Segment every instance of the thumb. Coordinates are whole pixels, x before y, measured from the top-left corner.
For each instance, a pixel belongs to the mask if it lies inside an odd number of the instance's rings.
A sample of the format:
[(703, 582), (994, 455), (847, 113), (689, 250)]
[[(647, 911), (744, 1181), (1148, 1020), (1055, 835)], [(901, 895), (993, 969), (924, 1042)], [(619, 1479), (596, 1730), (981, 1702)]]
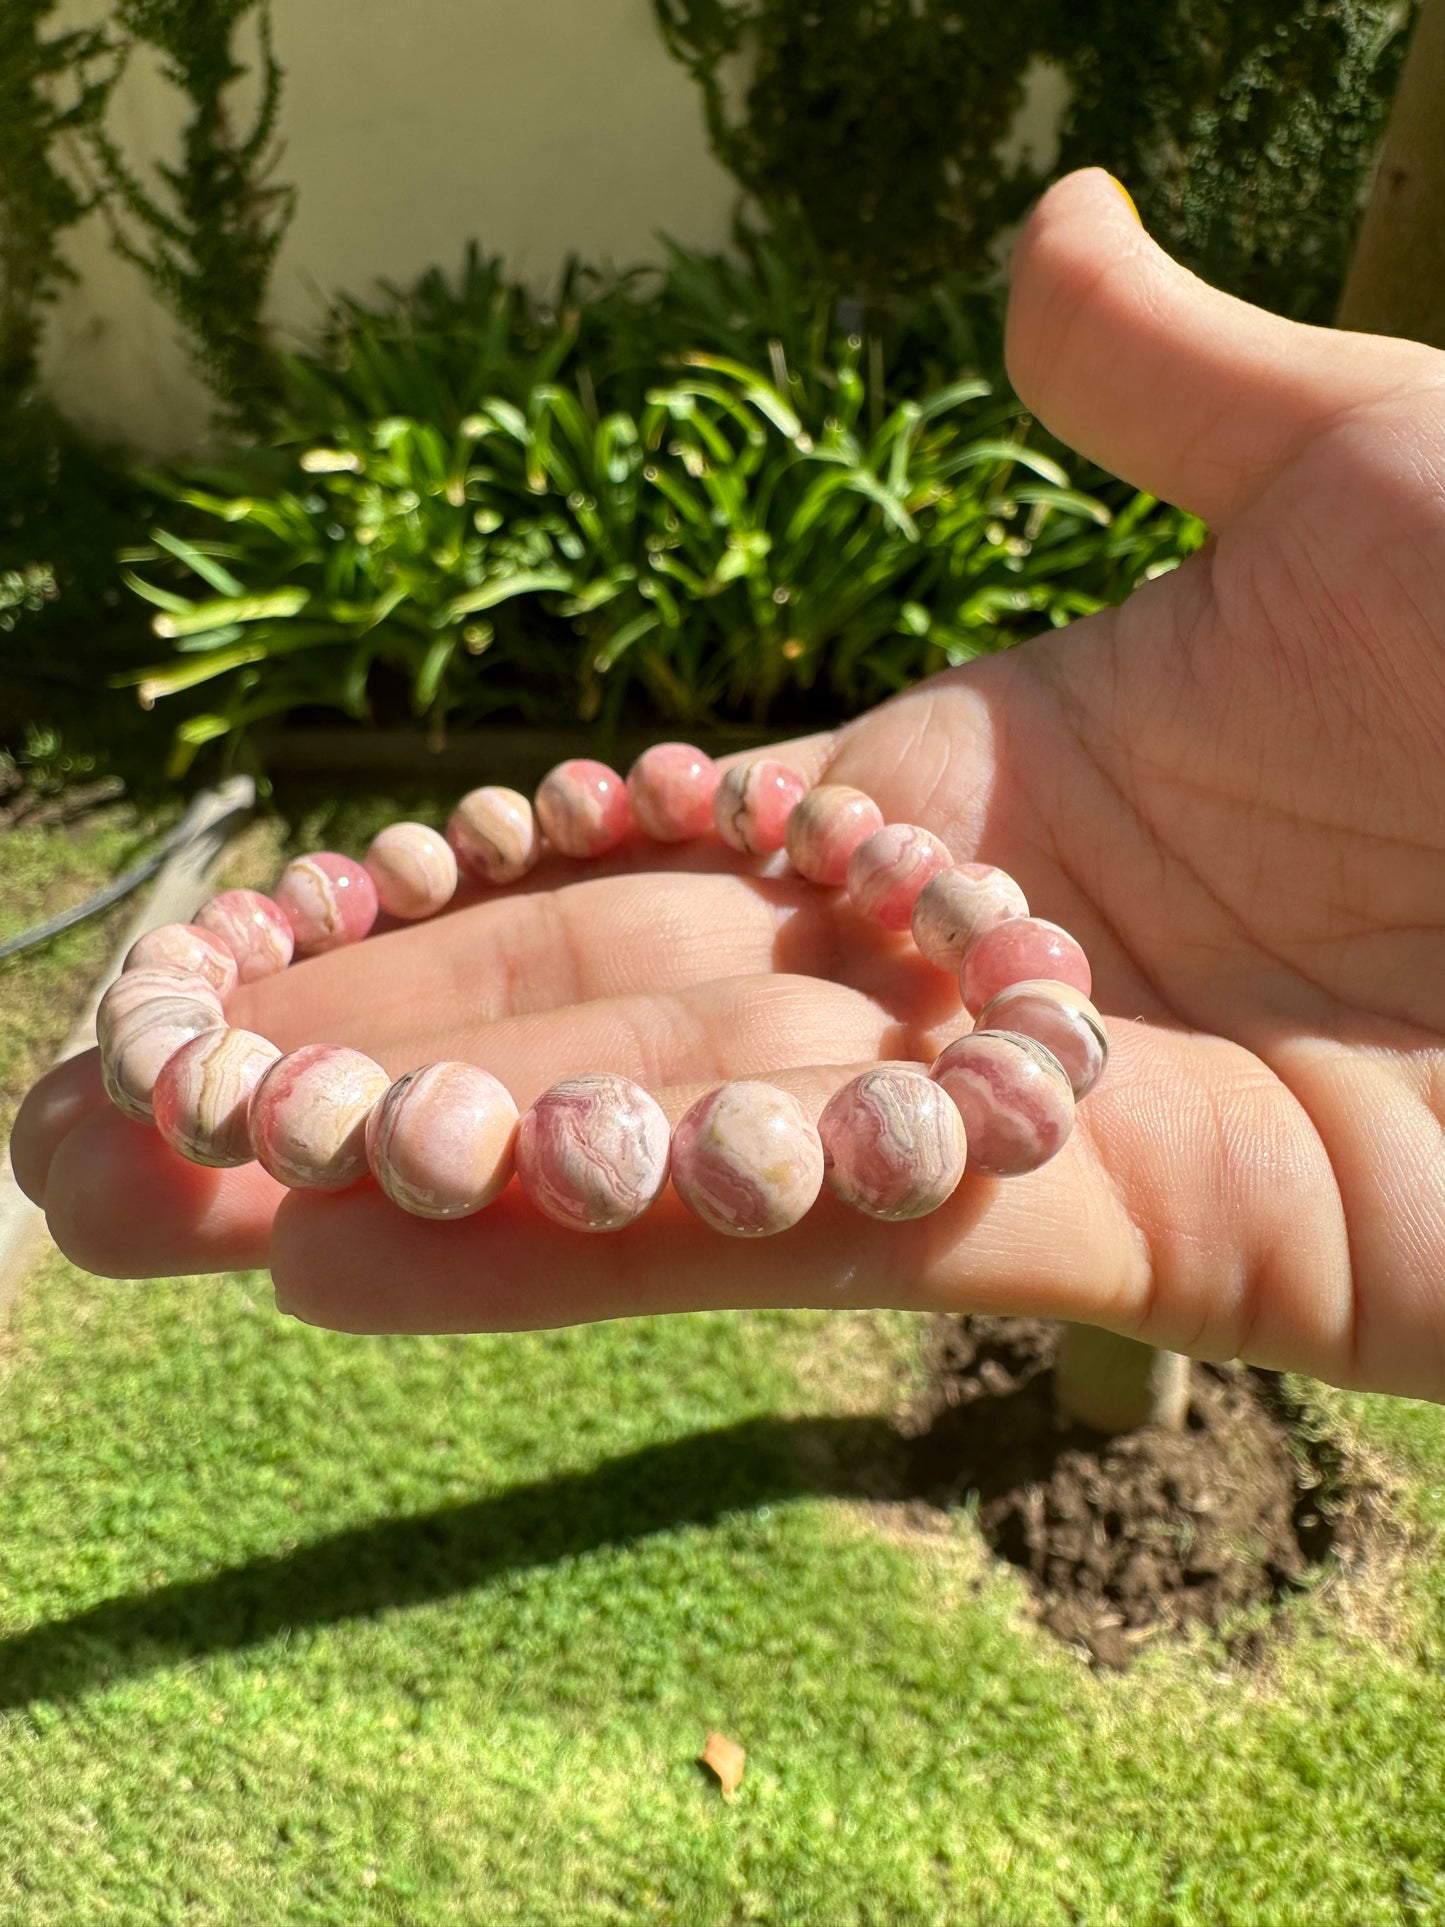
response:
[(1215, 524), (1226, 523), (1251, 503), (1311, 439), (1342, 414), (1419, 375), (1433, 352), (1414, 344), (1291, 323), (1213, 288), (1180, 266), (1147, 235), (1118, 183), (1098, 168), (1067, 175), (1042, 197), (1019, 238), (1012, 265), (1006, 348), (1010, 376), (1021, 397), (1054, 435), (1126, 480)]

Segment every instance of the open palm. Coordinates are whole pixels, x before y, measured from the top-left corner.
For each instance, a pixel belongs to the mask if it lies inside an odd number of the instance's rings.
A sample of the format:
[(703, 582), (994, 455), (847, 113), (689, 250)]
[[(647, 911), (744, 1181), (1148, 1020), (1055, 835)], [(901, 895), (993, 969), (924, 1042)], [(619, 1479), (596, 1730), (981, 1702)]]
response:
[[(271, 1264), (283, 1306), (318, 1323), (369, 1331), (511, 1327), (710, 1305), (822, 1304), (1031, 1311), (1096, 1322), (1173, 1349), (1303, 1369), (1341, 1381), (1445, 1397), (1445, 356), (1415, 345), (1297, 328), (1205, 288), (1153, 247), (1106, 176), (1092, 171), (1062, 181), (1036, 210), (1015, 259), (1009, 358), (1020, 393), (1056, 433), (1123, 476), (1207, 518), (1207, 549), (1115, 610), (923, 685), (843, 730), (780, 751), (810, 776), (867, 789), (891, 820), (914, 821), (1019, 877), (1036, 912), (1069, 927), (1089, 950), (1113, 1059), (1062, 1155), (1025, 1180), (968, 1178), (945, 1209), (907, 1226), (878, 1225), (824, 1198), (793, 1232), (744, 1248), (703, 1228), (671, 1198), (622, 1234), (588, 1239), (550, 1227), (514, 1189), (479, 1218), (441, 1226), (401, 1215), (370, 1185), (339, 1195), (282, 1192), (261, 1170), (200, 1171), (103, 1104), (94, 1054), (54, 1072), (26, 1102), (12, 1146), (17, 1176), (45, 1205), (61, 1249), (94, 1271), (129, 1276)], [(770, 865), (749, 874), (715, 852), (637, 849), (585, 872), (563, 863), (429, 926), (395, 931), (247, 989), (230, 1016), (280, 1043), (347, 1041), (397, 1071), (444, 1056), (485, 1063), (525, 1102), (564, 1074), (614, 1068), (646, 1084), (673, 1113), (726, 1076), (764, 1075), (820, 1103), (862, 1061), (928, 1057), (966, 1026), (954, 988), (911, 950)]]

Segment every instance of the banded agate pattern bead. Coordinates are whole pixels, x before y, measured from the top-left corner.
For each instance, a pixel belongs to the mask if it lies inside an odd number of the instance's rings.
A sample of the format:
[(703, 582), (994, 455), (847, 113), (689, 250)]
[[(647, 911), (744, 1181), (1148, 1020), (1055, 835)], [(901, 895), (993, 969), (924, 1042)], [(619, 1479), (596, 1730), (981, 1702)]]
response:
[(970, 1168), (995, 1177), (1020, 1175), (1038, 1169), (1061, 1149), (1073, 1126), (1074, 1100), (1068, 1077), (1052, 1054), (1032, 1038), (1009, 1032), (979, 1030), (950, 1044), (935, 1062), (930, 1073), (956, 1105), (966, 1133)]
[(282, 1056), (277, 1045), (247, 1030), (225, 1027), (199, 1033), (167, 1059), (156, 1080), (152, 1101), (156, 1126), (166, 1142), (190, 1161), (209, 1168), (231, 1168), (251, 1162), (254, 1156), (249, 1133), (249, 1110), (254, 1093), (266, 1071)]
[(446, 838), (464, 874), (473, 882), (487, 887), (501, 887), (519, 880), (538, 863), (541, 846), (532, 804), (518, 792), (504, 786), (483, 786), (467, 794), (455, 808), (447, 825)]
[(516, 1168), (524, 1191), (533, 1204), (553, 1221), (577, 1230), (598, 1232), (620, 1229), (648, 1211), (668, 1180), (670, 1137), (666, 1116), (653, 1098), (632, 1081), (611, 1073), (595, 1073), (567, 1079), (544, 1092), (522, 1117), (516, 1140)]
[(715, 1230), (737, 1237), (759, 1237), (780, 1233), (800, 1221), (816, 1200), (824, 1177), (824, 1155), (820, 1135), (798, 1099), (789, 1093), (760, 1082), (738, 1081), (724, 1084), (694, 1102), (673, 1132), (672, 1185), (688, 1208)]
[(860, 844), (885, 825), (882, 813), (875, 802), (861, 791), (844, 785), (823, 785), (808, 791), (790, 813), (786, 826), (785, 845), (791, 866), (806, 879), (827, 887), (842, 887), (846, 882), (849, 860)]
[(1088, 997), (1068, 984), (1039, 980), (1024, 980), (1003, 990), (978, 1014), (978, 1029), (1009, 1031), (1033, 1038), (1058, 1060), (1070, 1080), (1076, 1103), (1094, 1088), (1106, 1067), (1109, 1047), (1102, 1019)]
[(920, 1218), (945, 1204), (964, 1175), (968, 1144), (960, 1113), (946, 1091), (923, 1070), (881, 1064), (852, 1079), (830, 1098), (818, 1122), (828, 1185), (842, 1201), (872, 1217), (895, 1223)]
[(631, 809), (626, 784), (618, 773), (599, 761), (583, 758), (561, 762), (544, 779), (536, 794), (535, 813), (548, 842), (563, 855), (574, 858), (593, 858), (607, 853), (623, 842), (631, 825)]
[(107, 1050), (119, 1021), (161, 1000), (178, 999), (205, 1004), (220, 1018), (223, 1013), (222, 998), (205, 979), (196, 974), (156, 964), (125, 971), (104, 992), (97, 1007), (96, 1024), (97, 1040), (103, 1051)]
[(974, 943), (965, 956), (960, 983), (964, 1006), (975, 1016), (1003, 990), (1025, 980), (1045, 980), (1065, 983), (1088, 996), (1092, 988), (1091, 970), (1086, 955), (1075, 939), (1058, 925), (1032, 916), (1010, 919), (987, 932)]
[(643, 832), (655, 841), (673, 843), (702, 837), (713, 827), (713, 801), (721, 775), (712, 759), (688, 744), (664, 743), (645, 750), (629, 770), (626, 785), (633, 815)]
[(102, 1082), (113, 1103), (136, 1122), (154, 1122), (152, 1099), (157, 1080), (168, 1059), (195, 1035), (225, 1027), (219, 1005), (193, 996), (154, 996), (114, 1021), (102, 1050)]
[(942, 971), (960, 971), (968, 949), (982, 936), (1005, 920), (1029, 915), (1029, 906), (1021, 888), (1007, 872), (990, 865), (967, 863), (942, 872), (927, 883), (915, 903), (911, 925), (914, 942), (926, 960)]
[(496, 1200), (511, 1177), (519, 1113), (508, 1089), (492, 1074), (465, 1062), (445, 1061), (411, 1071), (394, 1081), (371, 1113), (365, 1131), (369, 1166), (389, 1199), (413, 1215), (440, 1220), (470, 1216)]
[(401, 921), (428, 918), (444, 909), (455, 894), (458, 878), (457, 856), (445, 838), (427, 826), (410, 821), (387, 826), (371, 841), (363, 866), (371, 879), (380, 911)]
[(787, 765), (772, 758), (757, 758), (734, 766), (722, 774), (714, 796), (713, 821), (718, 835), (731, 849), (743, 854), (770, 854), (784, 847), (788, 820), (808, 789), (803, 776)]
[(298, 1189), (343, 1190), (367, 1175), (366, 1128), (371, 1112), (390, 1086), (386, 1071), (363, 1053), (343, 1046), (307, 1045), (280, 1058), (264, 1073), (251, 1102), (249, 1129), (253, 1151), (264, 1168), (282, 1184)]
[(319, 954), (363, 940), (375, 923), (378, 910), (377, 890), (368, 871), (354, 860), (334, 852), (315, 852), (294, 859), (286, 866), (276, 890), (276, 901), (292, 926), (297, 950), (306, 955)]
[(917, 899), (930, 880), (952, 866), (951, 854), (939, 838), (917, 825), (892, 824), (875, 831), (854, 850), (847, 867), (846, 880), (849, 896), (860, 913), (891, 931), (908, 929)]
[(194, 917), (195, 924), (219, 937), (236, 958), (240, 983), (247, 984), (283, 970), (291, 963), (295, 949), (295, 936), (287, 915), (273, 899), (252, 889), (238, 889), (223, 892), (210, 899)]
[(239, 973), (235, 956), (223, 941), (211, 931), (194, 924), (173, 923), (160, 926), (140, 937), (127, 953), (122, 966), (123, 973), (154, 966), (178, 970), (202, 978), (221, 1000), (228, 997), (237, 986)]

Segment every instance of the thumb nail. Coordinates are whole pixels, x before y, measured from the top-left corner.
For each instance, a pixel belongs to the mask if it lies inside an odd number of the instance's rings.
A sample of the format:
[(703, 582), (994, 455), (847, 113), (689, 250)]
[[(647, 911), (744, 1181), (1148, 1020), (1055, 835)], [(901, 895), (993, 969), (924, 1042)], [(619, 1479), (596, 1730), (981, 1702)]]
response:
[(1127, 188), (1114, 175), (1110, 174), (1107, 177), (1126, 203), (1135, 221), (1142, 227), (1143, 224), (1136, 205)]

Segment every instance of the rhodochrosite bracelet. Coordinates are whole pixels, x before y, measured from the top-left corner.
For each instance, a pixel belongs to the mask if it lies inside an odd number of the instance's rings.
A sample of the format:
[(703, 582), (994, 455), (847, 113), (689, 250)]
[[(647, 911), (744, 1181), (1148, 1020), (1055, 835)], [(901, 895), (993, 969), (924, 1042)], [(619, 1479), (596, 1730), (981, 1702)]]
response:
[[(885, 823), (877, 805), (859, 790), (833, 785), (811, 788), (787, 765), (763, 756), (721, 771), (698, 749), (671, 743), (645, 751), (626, 778), (586, 758), (561, 763), (539, 786), (534, 805), (512, 789), (484, 786), (461, 799), (443, 835), (414, 822), (384, 828), (361, 863), (324, 851), (289, 862), (272, 896), (232, 889), (208, 901), (191, 924), (168, 924), (138, 941), (100, 1005), (97, 1024), (106, 1092), (127, 1117), (153, 1124), (184, 1158), (218, 1169), (257, 1160), (285, 1186), (339, 1191), (372, 1176), (400, 1209), (428, 1219), (464, 1218), (487, 1207), (515, 1176), (535, 1208), (578, 1231), (614, 1231), (645, 1214), (669, 1180), (685, 1205), (714, 1230), (746, 1238), (784, 1231), (805, 1216), (825, 1183), (849, 1205), (880, 1220), (914, 1220), (942, 1206), (968, 1169), (1001, 1178), (1035, 1170), (1058, 1151), (1071, 1131), (1076, 1104), (1103, 1074), (1108, 1048), (1083, 950), (1062, 928), (1033, 916), (1016, 881), (992, 865), (954, 864), (946, 846), (923, 827)], [(813, 1119), (793, 1095), (754, 1078), (727, 1083), (701, 1097), (672, 1128), (655, 1098), (621, 1075), (585, 1071), (547, 1089), (523, 1115), (498, 1078), (468, 1062), (429, 1063), (394, 1079), (359, 1050), (312, 1044), (284, 1055), (264, 1037), (226, 1025), (225, 1003), (233, 991), (311, 955), (365, 939), (380, 912), (402, 921), (434, 916), (451, 902), (461, 873), (481, 889), (514, 883), (532, 868), (545, 844), (574, 859), (613, 851), (634, 827), (659, 842), (679, 842), (713, 832), (741, 854), (785, 852), (795, 872), (825, 888), (844, 889), (858, 912), (892, 931), (910, 930), (920, 953), (938, 969), (956, 973), (975, 1029), (947, 1047), (930, 1068), (886, 1061), (849, 1080)]]

